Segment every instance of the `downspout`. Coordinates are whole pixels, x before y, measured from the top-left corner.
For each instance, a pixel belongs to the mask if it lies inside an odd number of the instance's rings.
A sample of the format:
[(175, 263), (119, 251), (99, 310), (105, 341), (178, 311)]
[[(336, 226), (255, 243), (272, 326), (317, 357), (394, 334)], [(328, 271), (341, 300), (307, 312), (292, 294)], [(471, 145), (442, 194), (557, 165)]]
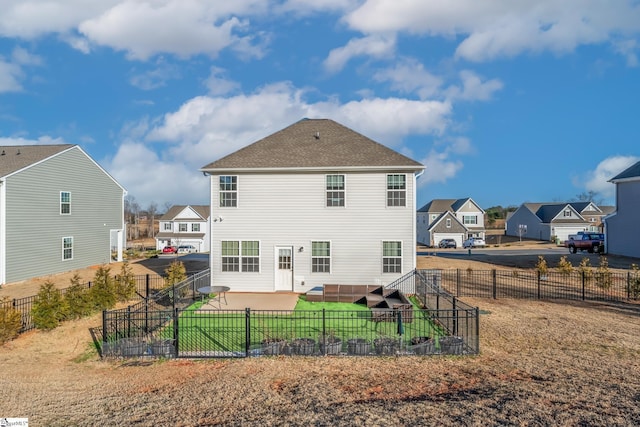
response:
[(413, 211), (412, 215), (413, 219), (413, 247), (412, 245), (413, 251), (413, 270), (416, 270), (417, 266), (416, 256), (415, 256), (417, 244), (417, 181), (420, 176), (424, 173), (424, 169), (414, 175), (414, 180), (413, 203)]

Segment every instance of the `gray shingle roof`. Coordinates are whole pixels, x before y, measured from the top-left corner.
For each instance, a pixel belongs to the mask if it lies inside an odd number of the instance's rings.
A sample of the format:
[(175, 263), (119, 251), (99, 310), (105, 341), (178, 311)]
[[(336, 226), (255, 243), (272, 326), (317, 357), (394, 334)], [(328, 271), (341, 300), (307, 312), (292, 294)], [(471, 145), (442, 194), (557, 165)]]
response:
[(636, 178), (640, 177), (640, 161), (639, 161), (611, 179), (610, 178), (609, 182), (613, 182), (626, 179), (632, 178)]
[(205, 166), (201, 170), (205, 171), (220, 170), (255, 169), (295, 169), (368, 168), (405, 169), (417, 171), (424, 169), (423, 165), (330, 119), (302, 119), (294, 124), (224, 157)]
[(210, 214), (210, 206), (206, 205), (174, 205), (158, 220), (165, 221), (170, 221), (180, 219), (177, 217), (185, 208), (189, 207), (193, 209), (196, 213), (206, 220)]
[(39, 162), (75, 146), (71, 144), (61, 144), (59, 145), (31, 145), (9, 146), (0, 146), (0, 177), (6, 176)]

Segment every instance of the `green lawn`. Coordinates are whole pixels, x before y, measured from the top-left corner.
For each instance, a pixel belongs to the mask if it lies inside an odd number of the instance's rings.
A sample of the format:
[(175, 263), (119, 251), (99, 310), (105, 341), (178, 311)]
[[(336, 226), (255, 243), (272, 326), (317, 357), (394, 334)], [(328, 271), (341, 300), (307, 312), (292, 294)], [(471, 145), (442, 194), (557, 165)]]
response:
[[(181, 314), (179, 321), (179, 343), (180, 351), (205, 351), (244, 352), (248, 340), (251, 349), (260, 347), (263, 340), (275, 340), (282, 339), (289, 342), (299, 338), (308, 338), (320, 343), (322, 335), (338, 338), (346, 345), (348, 340), (355, 338), (363, 339), (370, 343), (381, 337), (390, 337), (407, 345), (412, 337), (425, 336), (436, 338), (442, 335), (442, 331), (429, 320), (427, 312), (414, 305), (413, 315), (403, 321), (400, 334), (396, 315), (392, 315), (389, 321), (373, 321), (371, 310), (364, 305), (342, 303), (307, 302), (301, 296), (294, 311), (272, 312), (252, 311), (249, 320), (244, 312), (199, 311), (200, 303), (195, 304)], [(167, 337), (172, 336), (172, 329), (168, 328), (161, 333)], [(247, 335), (247, 321), (249, 326)]]

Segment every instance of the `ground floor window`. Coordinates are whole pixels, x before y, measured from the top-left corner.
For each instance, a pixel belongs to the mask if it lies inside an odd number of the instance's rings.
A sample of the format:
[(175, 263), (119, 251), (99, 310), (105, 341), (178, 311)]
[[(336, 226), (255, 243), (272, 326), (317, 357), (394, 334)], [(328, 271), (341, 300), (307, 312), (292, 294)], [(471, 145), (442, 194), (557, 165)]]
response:
[(73, 237), (63, 237), (62, 242), (62, 250), (63, 260), (69, 260), (73, 259)]
[(222, 272), (259, 272), (259, 260), (260, 250), (258, 241), (222, 241), (221, 258)]
[(384, 241), (383, 244), (383, 273), (401, 273), (402, 269), (402, 243), (398, 241)]
[(330, 242), (326, 241), (319, 241), (315, 242), (312, 242), (312, 272), (317, 273), (329, 273), (330, 271), (331, 258), (330, 255)]

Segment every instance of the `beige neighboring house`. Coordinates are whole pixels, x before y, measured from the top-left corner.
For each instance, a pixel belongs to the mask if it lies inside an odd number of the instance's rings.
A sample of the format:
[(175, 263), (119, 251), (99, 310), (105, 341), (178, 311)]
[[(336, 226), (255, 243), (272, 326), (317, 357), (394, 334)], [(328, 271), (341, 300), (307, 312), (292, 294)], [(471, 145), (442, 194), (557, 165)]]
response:
[(231, 287), (232, 291), (253, 292), (291, 291), (301, 293), (325, 284), (360, 285), (386, 285), (413, 271), (416, 266), (416, 237), (415, 228), (416, 179), (424, 169), (423, 165), (357, 132), (329, 119), (304, 119), (201, 168), (211, 179), (211, 212), (216, 221), (212, 222), (211, 245), (211, 284)]
[(210, 208), (208, 205), (173, 205), (159, 220), (159, 231), (156, 237), (156, 249), (160, 250), (167, 246), (185, 246), (192, 245), (194, 252), (209, 252)]
[(462, 247), (463, 241), (471, 237), (485, 238), (486, 231), (484, 218), (485, 212), (477, 203), (470, 198), (462, 198), (460, 199), (435, 199), (426, 204), (417, 211), (416, 225), (417, 235), (417, 242), (424, 245), (433, 247), (438, 245), (440, 241), (446, 238), (454, 239), (458, 247)]

